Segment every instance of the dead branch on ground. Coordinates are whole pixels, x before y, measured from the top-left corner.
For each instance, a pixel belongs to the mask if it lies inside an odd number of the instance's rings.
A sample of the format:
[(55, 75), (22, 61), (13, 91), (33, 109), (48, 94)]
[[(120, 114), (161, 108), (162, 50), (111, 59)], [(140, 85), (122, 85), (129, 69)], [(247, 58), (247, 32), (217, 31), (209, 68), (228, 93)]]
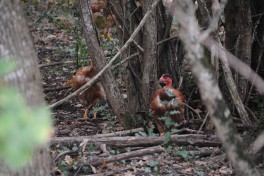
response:
[(159, 153), (164, 152), (166, 151), (160, 146), (154, 146), (156, 147), (151, 147), (142, 149), (140, 150), (129, 152), (124, 153), (116, 155), (113, 155), (107, 158), (96, 158), (91, 160), (86, 163), (83, 164), (87, 166), (91, 165), (94, 166), (104, 165), (108, 163), (109, 163), (126, 159), (128, 159), (141, 156), (147, 155), (155, 153)]
[[(50, 145), (55, 145), (59, 143), (65, 145), (70, 145), (74, 143), (80, 143), (87, 139), (88, 143), (97, 145), (104, 144), (112, 146), (122, 147), (149, 146), (154, 146), (163, 144), (166, 140), (165, 137), (150, 136), (148, 137), (133, 137), (135, 136), (127, 137), (104, 137), (100, 138), (91, 136), (81, 136), (77, 137), (62, 137), (52, 138), (50, 142), (52, 144)], [(203, 146), (211, 147), (220, 146), (222, 145), (217, 136), (218, 135), (211, 135), (191, 134), (187, 134), (185, 135), (171, 135), (171, 137), (170, 142), (179, 145), (194, 145), (202, 147)]]

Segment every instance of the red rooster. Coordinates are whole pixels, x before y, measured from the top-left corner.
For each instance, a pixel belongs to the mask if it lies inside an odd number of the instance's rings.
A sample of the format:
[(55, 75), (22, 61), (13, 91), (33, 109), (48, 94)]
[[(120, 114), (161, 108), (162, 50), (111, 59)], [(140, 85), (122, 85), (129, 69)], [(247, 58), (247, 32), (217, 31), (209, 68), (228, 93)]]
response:
[(172, 78), (171, 76), (167, 74), (163, 74), (159, 80), (160, 83), (166, 85), (162, 88), (156, 90), (153, 94), (151, 98), (151, 103), (150, 105), (151, 113), (153, 117), (153, 122), (156, 124), (161, 136), (164, 136), (166, 131), (166, 125), (168, 129), (169, 128), (167, 124), (165, 124), (165, 118), (168, 117), (170, 118), (172, 122), (176, 122), (179, 124), (184, 121), (184, 97), (182, 93), (179, 90), (172, 88)]
[[(85, 108), (85, 112), (83, 118), (86, 119), (88, 118), (88, 111), (91, 106), (93, 106), (93, 107), (97, 104), (102, 103), (100, 102), (106, 101), (106, 95), (104, 90), (100, 82), (97, 82), (91, 87), (78, 95), (79, 99), (81, 103)], [(71, 79), (66, 82), (65, 86), (72, 84), (73, 84), (73, 89), (76, 90), (91, 80), (97, 73), (95, 68), (92, 63), (88, 66), (79, 68), (76, 73)], [(94, 118), (96, 118), (96, 113), (94, 113)]]

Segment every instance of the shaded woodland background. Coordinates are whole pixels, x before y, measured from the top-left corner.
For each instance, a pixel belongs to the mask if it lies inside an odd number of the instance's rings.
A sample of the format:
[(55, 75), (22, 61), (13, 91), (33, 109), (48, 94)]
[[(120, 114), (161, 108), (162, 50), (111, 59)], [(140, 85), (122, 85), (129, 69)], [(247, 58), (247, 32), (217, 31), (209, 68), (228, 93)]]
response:
[[(225, 152), (215, 140), (212, 135), (216, 132), (215, 126), (209, 117), (207, 107), (201, 97), (203, 93), (199, 91), (199, 80), (192, 71), (188, 52), (194, 50), (186, 48), (187, 44), (183, 42), (179, 32), (183, 26), (177, 18), (173, 17), (170, 8), (160, 0), (140, 31), (126, 49), (120, 55), (109, 69), (100, 76), (100, 80), (106, 90), (108, 101), (108, 105), (96, 108), (100, 115), (98, 120), (85, 122), (77, 120), (82, 116), (82, 107), (75, 98), (69, 100), (57, 107), (53, 107), (54, 123), (54, 132), (56, 137), (73, 137), (78, 138), (73, 142), (59, 142), (55, 139), (50, 148), (53, 160), (52, 169), (54, 175), (81, 175), (104, 172), (114, 175), (149, 175), (153, 174), (162, 175), (230, 175), (235, 174), (229, 166)], [(65, 83), (75, 72), (80, 67), (88, 64), (88, 58), (94, 62), (98, 70), (102, 70), (129, 38), (151, 6), (156, 1), (108, 0), (107, 13), (115, 15), (115, 25), (110, 27), (110, 35), (114, 38), (110, 41), (93, 28), (89, 32), (85, 19), (90, 17), (82, 11), (87, 6), (87, 1), (64, 1), (50, 0), (45, 2), (25, 1), (22, 5), (35, 46), (46, 100), (51, 106), (71, 93), (71, 90), (64, 87)], [(103, 165), (99, 167), (92, 166), (91, 162), (86, 163), (82, 160), (84, 157), (93, 159), (108, 152), (113, 155), (154, 145), (150, 139), (149, 145), (118, 147), (113, 144), (105, 142), (86, 144), (86, 151), (80, 155), (79, 137), (143, 127), (133, 136), (148, 137), (157, 134), (153, 131), (147, 131), (146, 126), (149, 110), (150, 97), (154, 90), (159, 88), (157, 80), (164, 73), (170, 73), (174, 80), (174, 87), (179, 88), (185, 96), (187, 106), (185, 112), (186, 123), (185, 128), (193, 130), (195, 134), (200, 132), (211, 137), (215, 143), (203, 144), (192, 142), (196, 145), (183, 142), (180, 147), (173, 142), (169, 145), (162, 145), (169, 153), (157, 155), (153, 154)], [(263, 78), (264, 74), (263, 61), (264, 4), (260, 1), (232, 0), (227, 3), (215, 29), (210, 32), (210, 36), (230, 52), (253, 69)], [(263, 95), (244, 77), (240, 75), (236, 69), (231, 69), (233, 78), (239, 97), (233, 95), (228, 84), (224, 64), (218, 58), (221, 54), (216, 50), (206, 48), (202, 63), (213, 75), (222, 93), (239, 133), (243, 138), (251, 158), (262, 173), (262, 151), (254, 154), (250, 145), (261, 132), (263, 128), (263, 110), (264, 102)], [(206, 31), (210, 27), (211, 21), (217, 13), (218, 6), (227, 1), (209, 0), (198, 0), (193, 2), (197, 19), (202, 31)], [(107, 143), (107, 152), (98, 146), (103, 143)], [(219, 106), (215, 109), (222, 111), (223, 107)], [(239, 169), (235, 167), (237, 174)], [(189, 131), (184, 133), (194, 133)]]

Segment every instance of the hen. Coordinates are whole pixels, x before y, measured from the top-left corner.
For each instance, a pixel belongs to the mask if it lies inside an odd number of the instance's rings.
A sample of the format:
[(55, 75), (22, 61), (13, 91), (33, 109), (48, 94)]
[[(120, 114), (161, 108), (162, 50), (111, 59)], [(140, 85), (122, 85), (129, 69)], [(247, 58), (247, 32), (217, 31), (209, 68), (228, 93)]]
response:
[[(78, 95), (79, 99), (81, 103), (85, 108), (85, 112), (83, 118), (86, 119), (88, 118), (89, 112), (88, 112), (90, 107), (92, 106), (95, 107), (95, 105), (100, 103), (104, 101), (106, 101), (106, 95), (104, 90), (100, 82), (97, 82), (91, 87)], [(75, 76), (74, 76), (69, 80), (66, 82), (65, 86), (73, 84), (73, 89), (76, 90), (91, 80), (97, 73), (95, 68), (92, 63), (88, 66), (79, 68), (76, 72)], [(94, 118), (96, 118), (96, 113), (94, 113)]]
[(112, 14), (110, 10), (107, 6), (107, 0), (102, 0), (104, 1), (95, 2), (91, 3), (91, 8), (93, 13), (92, 16), (93, 21), (98, 29), (101, 31), (103, 31), (99, 33), (103, 35), (109, 40), (113, 39), (110, 37), (109, 32), (110, 27), (112, 27), (115, 23), (115, 16)]
[(151, 113), (153, 117), (153, 121), (157, 126), (159, 132), (161, 136), (165, 136), (164, 135), (166, 131), (166, 128), (170, 129), (172, 127), (171, 123), (167, 124), (165, 121), (166, 117), (170, 118), (172, 122), (176, 122), (179, 124), (184, 121), (184, 98), (183, 94), (179, 90), (172, 88), (172, 78), (171, 76), (167, 74), (163, 74), (159, 80), (160, 83), (166, 85), (162, 88), (156, 90), (153, 94), (151, 98), (151, 103), (150, 105)]

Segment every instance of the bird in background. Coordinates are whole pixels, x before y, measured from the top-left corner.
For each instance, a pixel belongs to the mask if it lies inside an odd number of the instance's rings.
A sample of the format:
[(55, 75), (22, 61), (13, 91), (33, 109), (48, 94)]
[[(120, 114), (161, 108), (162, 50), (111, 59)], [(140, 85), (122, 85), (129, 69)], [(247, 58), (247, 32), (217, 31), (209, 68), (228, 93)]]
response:
[[(78, 97), (81, 104), (84, 106), (85, 110), (83, 117), (83, 119), (88, 120), (89, 110), (92, 106), (93, 108), (97, 105), (101, 103), (106, 101), (106, 94), (104, 89), (101, 83), (100, 82), (96, 82), (93, 86), (86, 90), (80, 93), (79, 93)], [(85, 67), (82, 67), (77, 70), (75, 75), (71, 79), (66, 82), (65, 86), (72, 85), (75, 92), (77, 90), (92, 79), (97, 73), (96, 69), (93, 64), (92, 62), (91, 64)], [(96, 116), (96, 112), (95, 111), (93, 117), (95, 120)]]
[[(172, 124), (176, 122), (179, 126), (184, 120), (184, 97), (181, 91), (173, 88), (172, 85), (173, 84), (172, 77), (168, 74), (164, 74), (160, 77), (159, 82), (160, 84), (164, 85), (163, 88), (158, 89), (152, 94), (150, 106), (150, 111), (152, 118), (153, 123), (156, 124), (158, 130), (161, 136), (164, 136), (166, 132), (172, 128), (173, 126)], [(166, 120), (167, 117), (170, 120)]]

